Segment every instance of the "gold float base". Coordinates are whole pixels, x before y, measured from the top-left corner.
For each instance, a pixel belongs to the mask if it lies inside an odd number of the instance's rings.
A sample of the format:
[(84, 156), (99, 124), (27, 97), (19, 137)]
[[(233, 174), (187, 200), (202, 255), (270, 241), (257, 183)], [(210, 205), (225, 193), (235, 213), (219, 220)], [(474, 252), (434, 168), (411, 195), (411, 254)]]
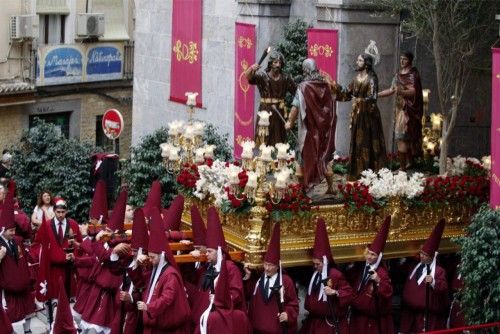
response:
[[(458, 251), (458, 246), (451, 241), (452, 238), (462, 236), (477, 208), (459, 204), (445, 205), (437, 207), (409, 208), (398, 198), (394, 198), (389, 201), (388, 205), (372, 214), (356, 213), (351, 213), (342, 205), (322, 205), (308, 218), (295, 218), (290, 221), (281, 221), (281, 259), (284, 266), (291, 267), (311, 264), (311, 253), (314, 241), (316, 218), (320, 216), (324, 218), (326, 223), (333, 255), (336, 262), (340, 263), (363, 260), (363, 253), (366, 247), (372, 240), (377, 230), (387, 215), (392, 215), (392, 222), (383, 258), (396, 258), (416, 255), (419, 249), (428, 236), (439, 219), (443, 218), (447, 221), (440, 247), (440, 253), (449, 253)], [(245, 216), (228, 215), (220, 214), (226, 241), (235, 250), (245, 251), (245, 261), (252, 266), (261, 266), (271, 229), (275, 222), (271, 220), (263, 207), (254, 207), (249, 215)], [(186, 226), (191, 227), (190, 206), (196, 203), (206, 222), (206, 212), (210, 203), (187, 197), (185, 203), (183, 222)]]

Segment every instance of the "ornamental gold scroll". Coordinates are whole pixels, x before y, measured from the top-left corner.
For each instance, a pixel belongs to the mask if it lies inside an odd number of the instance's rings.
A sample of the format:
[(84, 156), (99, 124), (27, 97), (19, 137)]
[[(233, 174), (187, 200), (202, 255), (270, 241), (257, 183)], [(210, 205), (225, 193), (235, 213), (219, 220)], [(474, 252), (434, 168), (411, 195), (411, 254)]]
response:
[(177, 40), (174, 47), (173, 46), (173, 50), (176, 55), (177, 62), (178, 61), (186, 61), (191, 64), (195, 63), (198, 59), (198, 55), (199, 51), (197, 47), (197, 43), (192, 41), (187, 42), (189, 43), (184, 43), (180, 40)]
[(332, 56), (333, 55), (333, 51), (332, 47), (328, 44), (323, 45), (315, 43), (316, 44), (311, 45), (309, 49), (309, 55), (316, 57), (319, 56), (323, 56), (328, 58)]
[(240, 36), (239, 35), (238, 44), (240, 48), (245, 48), (250, 49), (253, 45), (252, 39), (250, 37), (246, 37)]

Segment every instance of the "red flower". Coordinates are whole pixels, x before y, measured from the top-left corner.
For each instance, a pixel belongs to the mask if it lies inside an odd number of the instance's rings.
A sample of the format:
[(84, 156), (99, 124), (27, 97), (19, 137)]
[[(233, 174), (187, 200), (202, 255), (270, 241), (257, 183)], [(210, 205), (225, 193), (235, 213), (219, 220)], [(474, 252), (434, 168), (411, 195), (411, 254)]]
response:
[(233, 196), (234, 197), (230, 200), (232, 207), (236, 208), (240, 207), (242, 203), (241, 201), (237, 199)]

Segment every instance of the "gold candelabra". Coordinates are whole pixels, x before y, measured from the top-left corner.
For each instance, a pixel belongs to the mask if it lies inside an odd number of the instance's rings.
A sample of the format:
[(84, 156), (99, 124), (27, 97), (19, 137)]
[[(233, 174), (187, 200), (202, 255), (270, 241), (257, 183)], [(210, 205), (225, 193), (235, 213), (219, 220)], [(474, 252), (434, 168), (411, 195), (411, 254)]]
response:
[(428, 159), (436, 155), (439, 150), (440, 145), (441, 141), (442, 129), (443, 115), (438, 113), (431, 113), (429, 116), (429, 101), (430, 89), (423, 89), (423, 106), (422, 129), (422, 146), (424, 154), (424, 158)]
[(193, 119), (195, 111), (196, 99), (197, 93), (186, 92), (187, 100), (187, 104), (188, 119), (187, 123), (180, 120), (174, 120), (168, 124), (168, 138), (167, 142), (160, 144), (161, 152), (163, 163), (167, 171), (171, 174), (178, 173), (181, 169), (183, 164), (201, 163), (207, 158), (213, 158), (214, 145), (207, 145), (203, 146), (203, 136), (205, 125), (204, 123), (195, 121)]

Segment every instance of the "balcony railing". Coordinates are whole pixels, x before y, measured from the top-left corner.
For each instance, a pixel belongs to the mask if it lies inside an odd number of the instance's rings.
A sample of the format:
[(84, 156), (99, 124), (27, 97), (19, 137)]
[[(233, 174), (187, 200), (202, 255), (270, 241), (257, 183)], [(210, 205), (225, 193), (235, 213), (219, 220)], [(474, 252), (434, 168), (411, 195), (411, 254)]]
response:
[(124, 48), (124, 56), (123, 73), (124, 79), (132, 80), (133, 79), (134, 69), (134, 49), (135, 51), (134, 43), (132, 40), (131, 42), (125, 45)]

